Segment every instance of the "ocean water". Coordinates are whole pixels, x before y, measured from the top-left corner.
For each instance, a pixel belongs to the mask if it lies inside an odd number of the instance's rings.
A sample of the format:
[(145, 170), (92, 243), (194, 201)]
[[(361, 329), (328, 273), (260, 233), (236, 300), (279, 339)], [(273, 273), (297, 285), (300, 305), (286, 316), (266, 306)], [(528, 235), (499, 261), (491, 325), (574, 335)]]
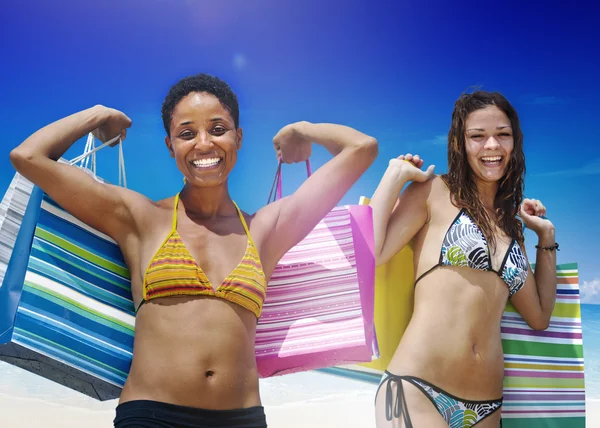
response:
[(600, 399), (600, 304), (581, 304), (582, 324), (582, 329), (584, 349), (584, 365), (586, 393), (586, 398)]
[[(260, 388), (263, 405), (270, 406), (280, 406), (292, 404), (325, 401), (331, 402), (339, 400), (343, 402), (350, 398), (367, 397), (374, 397), (377, 387), (374, 383), (362, 382), (347, 378), (323, 373), (316, 371), (309, 371), (260, 380)], [(9, 396), (15, 398), (34, 398), (45, 402), (83, 408), (91, 410), (114, 410), (118, 403), (118, 399), (101, 402), (46, 379), (6, 363), (0, 361), (0, 410), (2, 406), (2, 396)]]

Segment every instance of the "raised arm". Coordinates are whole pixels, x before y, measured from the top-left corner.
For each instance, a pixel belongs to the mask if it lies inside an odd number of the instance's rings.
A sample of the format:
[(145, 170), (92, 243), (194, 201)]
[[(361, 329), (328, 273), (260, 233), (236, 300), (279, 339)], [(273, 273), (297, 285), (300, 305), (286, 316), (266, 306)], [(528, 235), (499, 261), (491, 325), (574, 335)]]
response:
[(553, 224), (548, 220), (541, 218), (547, 212), (541, 201), (526, 199), (521, 206), (520, 215), (526, 226), (538, 235), (535, 275), (529, 267), (529, 274), (524, 286), (512, 296), (511, 301), (524, 319), (532, 329), (541, 330), (548, 328), (556, 297), (557, 282), (556, 273), (556, 265), (555, 230)]
[(282, 128), (273, 140), (278, 157), (285, 163), (301, 162), (307, 160), (311, 153), (311, 143), (319, 144), (329, 151), (334, 157), (307, 179), (294, 194), (265, 207), (258, 212), (257, 216), (269, 219), (269, 223), (274, 225), (266, 241), (265, 251), (274, 264), (291, 248), (303, 239), (330, 210), (334, 208), (344, 195), (372, 163), (378, 153), (378, 145), (375, 139), (347, 126), (332, 124), (315, 124), (307, 122), (298, 122)]
[(68, 212), (94, 228), (116, 239), (127, 233), (133, 226), (123, 195), (136, 193), (115, 186), (100, 183), (80, 169), (57, 161), (74, 142), (93, 131), (101, 140), (106, 141), (120, 134), (123, 140), (126, 135), (126, 130), (131, 124), (131, 120), (121, 112), (101, 106), (95, 106), (59, 120), (35, 132), (10, 153), (10, 160), (17, 171), (42, 189)]
[[(425, 172), (420, 169), (424, 161), (418, 156), (407, 155), (390, 160), (388, 167), (369, 204), (373, 209), (375, 248), (376, 264), (380, 265), (385, 263), (405, 246), (410, 241), (426, 222), (428, 217), (427, 204), (427, 197), (429, 193), (430, 183), (426, 183), (434, 176), (434, 168), (432, 164)], [(400, 194), (402, 189), (409, 180), (413, 182)]]

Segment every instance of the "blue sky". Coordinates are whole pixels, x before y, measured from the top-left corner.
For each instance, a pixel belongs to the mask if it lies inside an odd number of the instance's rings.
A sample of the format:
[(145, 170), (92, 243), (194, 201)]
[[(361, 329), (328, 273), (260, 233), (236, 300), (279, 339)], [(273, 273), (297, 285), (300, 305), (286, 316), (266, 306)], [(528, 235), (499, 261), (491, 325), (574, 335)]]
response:
[[(2, 3), (3, 25), (0, 29), (0, 43), (3, 65), (0, 69), (3, 137), (0, 146), (0, 188), (5, 190), (14, 172), (8, 160), (9, 150), (39, 128), (66, 115), (99, 103), (125, 111), (134, 121), (124, 146), (129, 186), (157, 200), (179, 191), (182, 179), (164, 145), (159, 107), (170, 86), (183, 76), (204, 71), (227, 80), (239, 96), (245, 139), (240, 159), (230, 180), (232, 196), (249, 213), (265, 204), (276, 166), (271, 138), (286, 123), (302, 120), (344, 123), (379, 138), (380, 157), (341, 202), (352, 203), (373, 192), (389, 159), (405, 152), (419, 153), (427, 163), (435, 163), (437, 172), (446, 172), (446, 136), (454, 100), (471, 86), (500, 91), (514, 104), (522, 119), (527, 164), (526, 195), (543, 200), (557, 229), (558, 262), (579, 262), (584, 301), (600, 303), (600, 265), (596, 251), (600, 236), (600, 191), (600, 140), (598, 136), (598, 8), (583, 1), (502, 2), (489, 6), (473, 1), (403, 1), (395, 5), (374, 1), (297, 2), (224, 0), (218, 2), (173, 0), (84, 2), (69, 0), (57, 2), (8, 0)], [(98, 156), (99, 173), (109, 181), (117, 182), (117, 151), (107, 149)], [(286, 166), (284, 192), (291, 192), (304, 179), (302, 166)], [(316, 149), (313, 161), (315, 169), (329, 158), (323, 150)], [(83, 140), (70, 149), (67, 157), (74, 157), (83, 151)], [(527, 235), (528, 252), (534, 255), (535, 236)]]

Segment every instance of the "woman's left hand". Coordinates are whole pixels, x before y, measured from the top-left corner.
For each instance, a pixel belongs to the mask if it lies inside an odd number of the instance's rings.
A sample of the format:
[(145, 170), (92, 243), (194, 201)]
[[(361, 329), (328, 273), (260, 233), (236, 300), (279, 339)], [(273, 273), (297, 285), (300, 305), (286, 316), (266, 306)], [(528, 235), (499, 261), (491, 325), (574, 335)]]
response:
[(532, 230), (538, 235), (553, 231), (554, 227), (550, 220), (543, 218), (546, 213), (546, 207), (539, 200), (533, 199), (524, 199), (519, 211), (519, 214), (526, 227)]
[(302, 128), (311, 124), (304, 122), (297, 122), (285, 126), (277, 133), (273, 139), (273, 142), (276, 153), (277, 159), (284, 163), (296, 163), (306, 161), (310, 156), (312, 152), (312, 142), (308, 139), (302, 131)]

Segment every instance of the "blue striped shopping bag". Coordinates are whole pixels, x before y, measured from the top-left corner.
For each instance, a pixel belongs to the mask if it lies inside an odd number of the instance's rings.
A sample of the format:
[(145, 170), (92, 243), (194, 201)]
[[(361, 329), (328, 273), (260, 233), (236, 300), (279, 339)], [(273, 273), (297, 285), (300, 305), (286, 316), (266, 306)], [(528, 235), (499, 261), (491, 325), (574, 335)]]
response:
[[(18, 197), (4, 197), (4, 212), (15, 211), (12, 206), (27, 201), (26, 209), (20, 218), (17, 214), (18, 232), (15, 241), (0, 235), (5, 248), (11, 253), (0, 289), (0, 360), (25, 369), (97, 399), (104, 400), (118, 397), (129, 370), (134, 332), (134, 308), (131, 297), (129, 274), (118, 246), (108, 237), (84, 224), (63, 210), (37, 186), (28, 187), (25, 179), (22, 185), (16, 184)], [(94, 141), (90, 134), (84, 155), (71, 162), (78, 161), (80, 167), (101, 181), (96, 175), (95, 152)], [(122, 148), (120, 148), (120, 181), (125, 182)]]

